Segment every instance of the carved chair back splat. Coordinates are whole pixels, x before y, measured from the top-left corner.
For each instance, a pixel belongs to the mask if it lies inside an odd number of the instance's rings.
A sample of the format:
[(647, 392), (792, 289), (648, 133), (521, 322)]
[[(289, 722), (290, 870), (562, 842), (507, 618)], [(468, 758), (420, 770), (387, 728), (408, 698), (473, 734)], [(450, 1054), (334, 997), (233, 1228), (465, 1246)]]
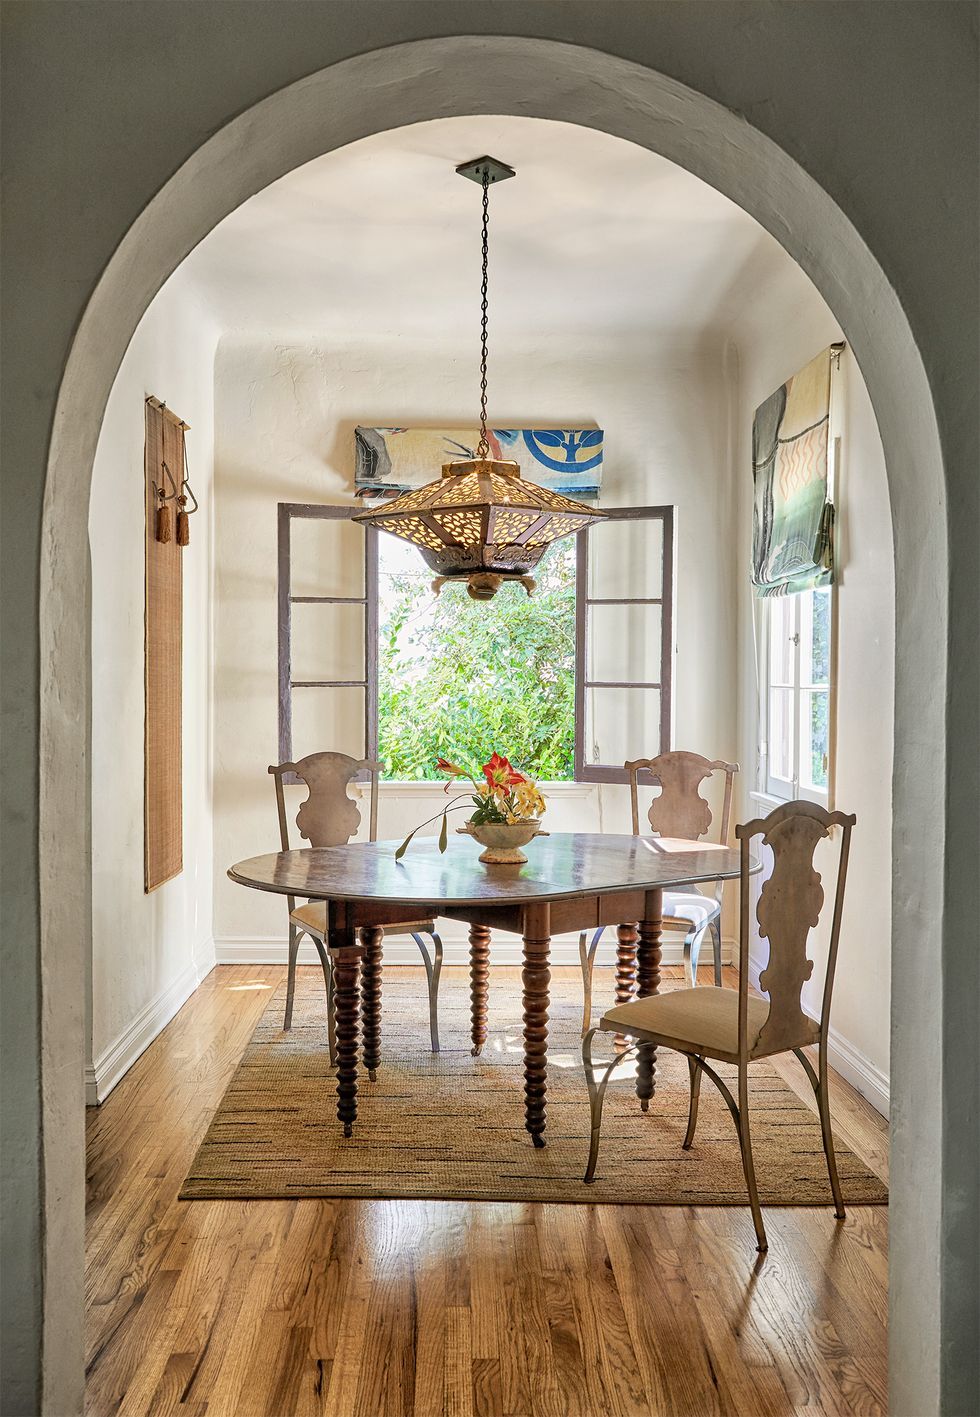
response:
[(725, 774), (725, 786), (718, 838), (720, 844), (727, 845), (730, 829), (734, 776), (740, 767), (721, 760), (710, 760), (690, 751), (676, 750), (650, 758), (625, 762), (630, 784), (633, 833), (640, 836), (639, 791), (639, 773), (646, 772), (661, 789), (646, 812), (654, 835), (696, 840), (708, 834), (713, 819), (710, 806), (700, 793), (700, 784), (719, 770)]
[(295, 822), (301, 836), (314, 848), (347, 844), (357, 832), (361, 818), (358, 806), (348, 795), (348, 785), (366, 770), (370, 776), (369, 830), (371, 841), (377, 838), (378, 775), (384, 765), (335, 752), (319, 752), (296, 761), (270, 766), (268, 770), (275, 780), (282, 851), (290, 850), (283, 781), (292, 774), (300, 778), (308, 787), (308, 796), (299, 809)]
[[(830, 1015), (851, 833), (857, 817), (804, 801), (786, 803), (767, 816), (735, 827), (740, 846), (741, 874), (739, 1052), (746, 1060), (781, 1051), (794, 1050), (814, 1042), (816, 1033), (825, 1044)], [(822, 880), (814, 865), (815, 847), (836, 826), (842, 828), (830, 938), (819, 1022), (815, 1023), (802, 1009), (802, 992), (813, 971), (813, 962), (806, 953), (810, 932), (817, 925), (827, 899)], [(760, 975), (760, 989), (769, 995), (769, 1013), (757, 1037), (750, 1037), (747, 1023), (749, 988), (750, 909), (749, 874), (751, 840), (758, 835), (773, 852), (773, 870), (762, 886), (755, 912), (760, 935), (769, 942), (769, 961)]]

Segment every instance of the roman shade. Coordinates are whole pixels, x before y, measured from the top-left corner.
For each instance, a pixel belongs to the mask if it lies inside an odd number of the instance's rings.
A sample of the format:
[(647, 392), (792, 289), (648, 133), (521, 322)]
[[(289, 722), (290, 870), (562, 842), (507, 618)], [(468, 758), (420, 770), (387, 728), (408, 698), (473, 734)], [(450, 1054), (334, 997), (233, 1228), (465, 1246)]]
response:
[(839, 354), (839, 346), (827, 348), (765, 400), (755, 412), (752, 437), (754, 492), (752, 582), (758, 597), (773, 597), (833, 584), (834, 509), (828, 490), (831, 361)]

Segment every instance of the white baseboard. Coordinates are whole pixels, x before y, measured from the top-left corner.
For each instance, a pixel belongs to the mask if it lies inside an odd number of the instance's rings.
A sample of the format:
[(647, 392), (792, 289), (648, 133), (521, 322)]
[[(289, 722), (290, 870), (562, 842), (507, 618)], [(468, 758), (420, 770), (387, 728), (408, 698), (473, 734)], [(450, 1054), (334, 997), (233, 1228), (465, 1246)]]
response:
[(99, 1106), (150, 1044), (173, 1018), (201, 982), (215, 966), (214, 941), (209, 937), (194, 949), (191, 960), (175, 979), (144, 1007), (109, 1047), (85, 1069), (85, 1106)]
[[(228, 936), (215, 938), (215, 960), (216, 964), (283, 965), (287, 964), (287, 942), (285, 937), (253, 936)], [(498, 933), (494, 935), (491, 948), (491, 965), (520, 965), (522, 961), (522, 942), (518, 935)], [(469, 961), (466, 932), (454, 926), (439, 931), (444, 947), (444, 962), (449, 965), (466, 965)], [(384, 962), (393, 965), (412, 965), (420, 963), (419, 951), (410, 936), (398, 936), (385, 941)], [(577, 933), (554, 936), (551, 947), (551, 962), (555, 965), (579, 965)], [(680, 965), (683, 961), (682, 937), (678, 934), (664, 935), (662, 962), (666, 965)], [(611, 926), (598, 950), (597, 963), (612, 964), (615, 958), (615, 931)], [(298, 959), (301, 964), (316, 964), (319, 959), (311, 942), (305, 937), (301, 943)], [(711, 960), (710, 942), (706, 942), (702, 948), (700, 962), (702, 970)], [(733, 958), (731, 941), (723, 940), (722, 957), (726, 964)]]
[[(887, 1118), (889, 1114), (890, 1084), (888, 1075), (871, 1062), (846, 1038), (831, 1026), (828, 1035), (828, 1063), (847, 1081), (882, 1115)], [(767, 962), (767, 956), (749, 952), (749, 969), (750, 981), (755, 988), (759, 988), (759, 976)], [(804, 1011), (811, 1017), (817, 1016), (804, 1006)]]

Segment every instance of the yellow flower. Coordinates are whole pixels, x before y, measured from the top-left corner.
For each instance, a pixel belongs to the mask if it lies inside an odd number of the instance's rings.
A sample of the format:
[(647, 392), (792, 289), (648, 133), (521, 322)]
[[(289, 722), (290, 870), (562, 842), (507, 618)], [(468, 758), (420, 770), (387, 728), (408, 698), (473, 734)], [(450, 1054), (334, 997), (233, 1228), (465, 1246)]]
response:
[(519, 813), (525, 819), (537, 817), (544, 813), (546, 806), (543, 796), (535, 783), (531, 782), (525, 782), (517, 786), (514, 790), (514, 800)]

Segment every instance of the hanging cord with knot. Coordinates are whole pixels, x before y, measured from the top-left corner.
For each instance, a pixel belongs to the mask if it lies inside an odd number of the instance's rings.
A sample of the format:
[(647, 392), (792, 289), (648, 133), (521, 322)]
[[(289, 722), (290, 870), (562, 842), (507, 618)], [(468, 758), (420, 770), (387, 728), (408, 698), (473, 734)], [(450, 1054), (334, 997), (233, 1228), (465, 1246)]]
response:
[(481, 297), (481, 396), (480, 437), (476, 454), (477, 458), (488, 458), (490, 453), (487, 425), (488, 293), (488, 266), (489, 192), (490, 178), (488, 170), (482, 172), (482, 274)]

